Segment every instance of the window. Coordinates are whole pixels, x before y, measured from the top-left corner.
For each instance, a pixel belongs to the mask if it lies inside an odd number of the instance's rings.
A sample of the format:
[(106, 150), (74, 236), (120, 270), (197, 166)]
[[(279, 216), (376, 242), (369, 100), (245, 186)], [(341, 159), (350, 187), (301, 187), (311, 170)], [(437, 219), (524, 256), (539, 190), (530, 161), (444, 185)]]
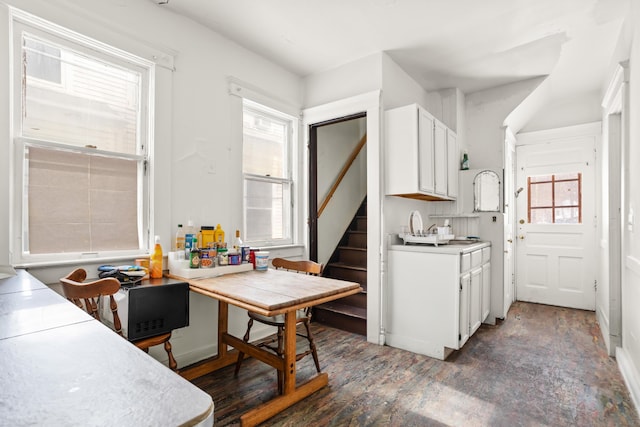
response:
[(291, 166), (291, 148), (297, 122), (295, 118), (243, 98), (243, 154), (244, 204), (244, 230), (245, 241), (253, 245), (268, 246), (287, 244), (292, 243), (292, 190), (293, 184)]
[(528, 222), (534, 224), (577, 224), (582, 223), (581, 184), (581, 172), (555, 175), (533, 176), (527, 178), (528, 186)]
[(86, 258), (130, 257), (148, 252), (149, 219), (148, 134), (150, 110), (150, 83), (153, 72), (152, 63), (12, 9), (14, 22), (13, 43), (14, 83), (14, 165), (15, 175), (13, 264), (48, 263)]

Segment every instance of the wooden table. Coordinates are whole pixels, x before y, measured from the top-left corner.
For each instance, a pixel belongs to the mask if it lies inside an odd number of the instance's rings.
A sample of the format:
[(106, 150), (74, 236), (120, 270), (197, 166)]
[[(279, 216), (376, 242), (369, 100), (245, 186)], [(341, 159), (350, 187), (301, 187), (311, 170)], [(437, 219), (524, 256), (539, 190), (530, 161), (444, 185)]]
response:
[[(188, 279), (192, 291), (217, 299), (219, 307), (218, 316), (218, 355), (190, 369), (183, 370), (181, 374), (188, 379), (193, 379), (236, 362), (238, 351), (227, 352), (227, 344), (270, 365), (282, 372), (283, 378), (283, 390), (282, 394), (250, 411), (241, 416), (242, 426), (251, 426), (259, 424), (320, 389), (328, 384), (328, 373), (320, 373), (300, 386), (296, 386), (296, 310), (320, 304), (360, 292), (362, 287), (356, 283), (278, 270), (270, 269), (266, 271), (252, 271), (227, 275), (206, 279)], [(228, 333), (228, 303), (267, 316), (285, 314), (284, 354), (282, 358), (268, 351), (250, 344)]]

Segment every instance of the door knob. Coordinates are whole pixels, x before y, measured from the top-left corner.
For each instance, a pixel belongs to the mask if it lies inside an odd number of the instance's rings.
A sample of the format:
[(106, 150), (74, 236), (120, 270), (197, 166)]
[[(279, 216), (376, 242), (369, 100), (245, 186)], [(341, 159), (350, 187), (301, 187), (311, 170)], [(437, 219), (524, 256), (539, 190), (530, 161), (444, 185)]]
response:
[(509, 243), (513, 243), (513, 240), (512, 239), (508, 239), (507, 242)]
[(524, 240), (525, 238), (525, 236), (524, 235), (520, 235), (519, 238), (520, 240)]
[(524, 219), (520, 219), (519, 222), (520, 224), (524, 224), (525, 222), (525, 220)]

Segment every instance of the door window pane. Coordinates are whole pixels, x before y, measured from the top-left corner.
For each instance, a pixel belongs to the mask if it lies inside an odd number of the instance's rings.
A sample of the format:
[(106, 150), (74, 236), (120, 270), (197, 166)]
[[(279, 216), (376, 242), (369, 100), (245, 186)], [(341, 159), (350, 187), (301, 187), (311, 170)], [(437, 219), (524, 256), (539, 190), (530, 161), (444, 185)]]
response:
[(555, 223), (570, 224), (575, 224), (579, 222), (579, 208), (555, 208)]
[(555, 206), (577, 206), (579, 203), (579, 196), (578, 181), (562, 181), (556, 183), (556, 188), (555, 197), (556, 201)]
[(553, 208), (547, 208), (543, 209), (531, 209), (531, 218), (530, 223), (537, 224), (549, 224), (553, 223)]
[(530, 187), (531, 207), (549, 207), (553, 206), (553, 184), (549, 182), (550, 183), (542, 183), (532, 184)]

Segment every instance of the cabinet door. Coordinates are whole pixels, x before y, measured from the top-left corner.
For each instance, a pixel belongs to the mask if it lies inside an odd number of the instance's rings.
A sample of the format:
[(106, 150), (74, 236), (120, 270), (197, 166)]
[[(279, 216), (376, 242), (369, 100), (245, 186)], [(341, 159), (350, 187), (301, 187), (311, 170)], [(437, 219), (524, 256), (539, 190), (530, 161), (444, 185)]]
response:
[(461, 276), (460, 283), (459, 315), (459, 349), (463, 346), (469, 338), (470, 334), (469, 313), (469, 296), (470, 278), (470, 274), (465, 274)]
[(482, 321), (481, 317), (482, 315), (482, 269), (478, 268), (471, 272), (470, 283), (469, 310), (470, 336), (479, 328)]
[(435, 185), (434, 178), (434, 127), (435, 119), (425, 110), (419, 107), (418, 112), (419, 129), (418, 131), (419, 141), (418, 145), (419, 165), (419, 188), (421, 192), (434, 193)]
[(460, 158), (457, 141), (457, 135), (451, 130), (447, 128), (447, 161), (448, 165), (447, 172), (447, 196), (453, 199), (457, 198), (458, 190), (458, 173), (460, 164)]
[(482, 321), (484, 322), (487, 318), (490, 312), (491, 296), (491, 270), (490, 263), (487, 263), (482, 266)]
[(447, 129), (445, 125), (439, 121), (435, 121), (434, 128), (434, 143), (435, 165), (435, 193), (439, 195), (446, 196), (448, 187), (447, 182), (448, 173), (447, 150)]

